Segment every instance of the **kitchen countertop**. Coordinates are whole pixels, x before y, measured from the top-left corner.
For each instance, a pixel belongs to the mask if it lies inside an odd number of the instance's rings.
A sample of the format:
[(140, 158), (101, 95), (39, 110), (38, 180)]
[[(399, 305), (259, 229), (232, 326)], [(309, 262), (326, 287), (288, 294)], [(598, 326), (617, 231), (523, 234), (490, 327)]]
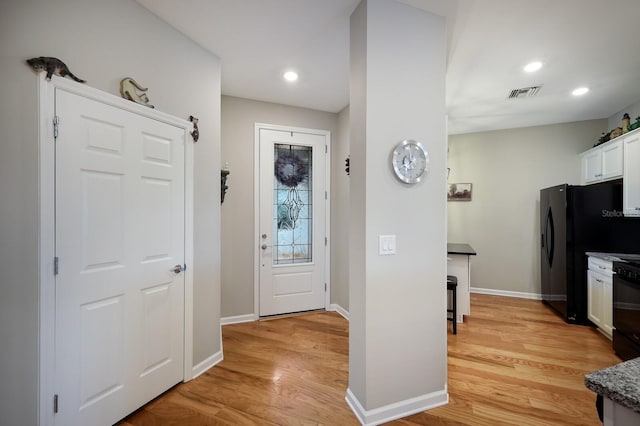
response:
[(640, 414), (640, 357), (591, 373), (585, 376), (585, 386), (596, 393), (636, 412)]
[(640, 260), (640, 254), (633, 254), (613, 253), (591, 252), (586, 252), (585, 255), (596, 257), (608, 261), (621, 261), (621, 257), (628, 259)]
[(447, 253), (450, 254), (473, 255), (477, 254), (473, 248), (469, 244), (463, 243), (447, 243)]

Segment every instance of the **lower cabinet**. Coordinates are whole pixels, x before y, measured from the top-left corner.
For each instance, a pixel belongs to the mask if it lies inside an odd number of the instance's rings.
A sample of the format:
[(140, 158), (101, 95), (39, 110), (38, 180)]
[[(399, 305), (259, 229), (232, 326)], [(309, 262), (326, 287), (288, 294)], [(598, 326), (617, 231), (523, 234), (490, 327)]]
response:
[(640, 424), (640, 413), (637, 412), (610, 399), (605, 397), (603, 403), (603, 415), (604, 417), (603, 426), (631, 426)]
[(612, 262), (593, 257), (589, 257), (589, 269), (587, 273), (588, 301), (588, 317), (607, 337), (612, 338), (613, 322), (613, 317), (612, 313), (613, 309), (613, 283)]

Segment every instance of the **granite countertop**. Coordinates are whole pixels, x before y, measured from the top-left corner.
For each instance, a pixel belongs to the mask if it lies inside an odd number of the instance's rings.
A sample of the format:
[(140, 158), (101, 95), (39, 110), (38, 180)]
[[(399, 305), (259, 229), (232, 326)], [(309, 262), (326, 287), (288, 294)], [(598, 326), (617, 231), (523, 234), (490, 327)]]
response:
[(596, 257), (608, 261), (621, 261), (621, 258), (640, 260), (640, 254), (635, 254), (613, 253), (591, 252), (586, 252), (585, 255)]
[(447, 253), (450, 254), (475, 255), (477, 254), (473, 248), (469, 244), (459, 243), (447, 243)]
[(585, 376), (585, 386), (596, 393), (636, 412), (640, 414), (640, 357), (600, 370), (590, 373)]

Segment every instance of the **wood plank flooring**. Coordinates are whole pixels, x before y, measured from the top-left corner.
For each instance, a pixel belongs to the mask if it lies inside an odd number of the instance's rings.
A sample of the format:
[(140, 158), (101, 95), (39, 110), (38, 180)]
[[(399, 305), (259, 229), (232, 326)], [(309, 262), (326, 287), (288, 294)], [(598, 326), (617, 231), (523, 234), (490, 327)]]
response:
[[(459, 328), (455, 337), (448, 328), (448, 388), (451, 402), (447, 405), (388, 423), (395, 426), (436, 425), (546, 425), (600, 425), (594, 406), (595, 394), (584, 387), (584, 374), (621, 362), (611, 348), (611, 343), (593, 328), (566, 324), (547, 307), (538, 301), (472, 294), (472, 313)], [(223, 326), (224, 361), (191, 382), (178, 385), (120, 422), (120, 426), (183, 425), (188, 426), (224, 425), (360, 425), (344, 400), (348, 382), (348, 322), (336, 313), (327, 312), (233, 325)]]

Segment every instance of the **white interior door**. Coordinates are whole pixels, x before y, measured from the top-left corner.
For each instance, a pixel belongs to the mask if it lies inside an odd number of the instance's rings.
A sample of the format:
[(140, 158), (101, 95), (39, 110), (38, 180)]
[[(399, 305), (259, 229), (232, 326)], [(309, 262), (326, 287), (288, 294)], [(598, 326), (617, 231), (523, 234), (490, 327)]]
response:
[(59, 399), (55, 422), (59, 425), (110, 425), (182, 380), (184, 349), (184, 274), (173, 267), (184, 263), (185, 241), (184, 158), (185, 130), (61, 90), (56, 90), (56, 114), (60, 120), (60, 131), (56, 143), (56, 252), (59, 266), (56, 278), (55, 331), (55, 391)]
[(327, 135), (267, 129), (259, 129), (259, 247), (259, 315), (264, 316), (325, 308), (325, 228), (325, 164)]

